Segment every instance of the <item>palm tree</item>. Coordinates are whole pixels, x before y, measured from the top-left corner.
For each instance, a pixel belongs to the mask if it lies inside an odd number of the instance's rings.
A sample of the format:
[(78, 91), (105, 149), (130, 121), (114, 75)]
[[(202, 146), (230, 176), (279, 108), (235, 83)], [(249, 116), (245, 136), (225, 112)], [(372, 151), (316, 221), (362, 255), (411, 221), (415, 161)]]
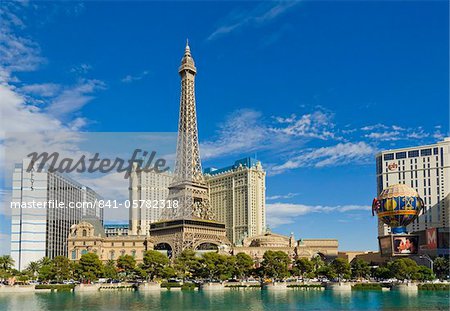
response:
[(39, 270), (41, 266), (39, 262), (35, 261), (31, 262), (30, 262), (26, 269), (28, 271), (35, 277), (39, 271)]
[(10, 255), (2, 255), (4, 256), (0, 256), (0, 269), (7, 271), (11, 270), (14, 265), (14, 261), (15, 262)]
[(40, 262), (38, 262), (41, 267), (44, 266), (49, 265), (53, 262), (52, 261), (49, 257), (44, 257), (40, 260), (38, 261)]

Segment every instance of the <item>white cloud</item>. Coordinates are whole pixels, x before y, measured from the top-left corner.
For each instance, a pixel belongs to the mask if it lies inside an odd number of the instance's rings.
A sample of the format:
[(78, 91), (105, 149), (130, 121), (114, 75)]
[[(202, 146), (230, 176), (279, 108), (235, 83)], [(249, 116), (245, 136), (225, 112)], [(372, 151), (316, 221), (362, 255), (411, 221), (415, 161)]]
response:
[(274, 200), (285, 199), (289, 199), (299, 195), (299, 193), (290, 193), (283, 195), (278, 195), (268, 196), (267, 195), (266, 200)]
[(332, 116), (321, 111), (317, 111), (313, 113), (303, 115), (299, 118), (294, 114), (287, 118), (275, 117), (275, 118), (280, 124), (287, 125), (284, 127), (275, 127), (271, 129), (273, 131), (277, 133), (283, 133), (287, 135), (298, 137), (307, 138), (315, 138), (324, 140), (328, 139), (332, 139), (336, 138), (334, 133), (332, 130), (335, 125), (331, 122)]
[(308, 149), (294, 156), (284, 163), (280, 165), (275, 165), (271, 167), (269, 173), (274, 174), (278, 174), (288, 170), (303, 167), (314, 167), (318, 168), (322, 167), (331, 166), (343, 165), (351, 163), (355, 163), (359, 164), (363, 163), (367, 163), (372, 160), (372, 157), (376, 151), (373, 147), (364, 142), (359, 142), (357, 143), (340, 143), (334, 146)]
[(261, 112), (249, 109), (241, 109), (234, 112), (226, 118), (225, 122), (221, 124), (214, 138), (201, 144), (201, 153), (203, 159), (207, 159), (242, 153), (248, 154), (257, 151), (271, 150), (272, 153), (295, 149), (306, 142), (315, 139), (327, 140), (328, 139), (341, 139), (334, 134), (333, 130), (332, 115), (319, 111), (299, 116), (298, 117), (294, 114), (288, 117), (273, 116), (272, 123), (263, 118)]
[(338, 212), (343, 213), (353, 211), (370, 211), (372, 207), (364, 205), (350, 205), (324, 206), (318, 205), (316, 206), (300, 204), (280, 203), (276, 203), (266, 204), (267, 220), (268, 225), (272, 227), (277, 227), (281, 225), (293, 223), (297, 220), (294, 218), (308, 214), (315, 213), (325, 213)]
[(34, 84), (26, 85), (20, 88), (20, 91), (31, 95), (35, 95), (43, 97), (52, 97), (54, 96), (60, 91), (61, 87), (60, 85), (53, 83), (44, 83), (40, 84)]
[(231, 33), (241, 28), (249, 26), (255, 26), (257, 27), (277, 18), (296, 5), (301, 1), (275, 1), (273, 2), (265, 2), (257, 6), (250, 10), (242, 11), (238, 12), (234, 11), (229, 14), (221, 25), (209, 35), (208, 40), (216, 39), (217, 37)]
[(268, 139), (268, 130), (263, 124), (261, 118), (261, 113), (253, 110), (243, 109), (235, 112), (228, 117), (224, 124), (220, 126), (217, 139), (205, 142), (201, 144), (201, 153), (203, 159), (215, 158), (215, 157), (234, 154), (241, 151), (251, 152), (264, 147), (265, 145), (264, 141)]
[(54, 116), (59, 118), (67, 116), (71, 113), (81, 109), (82, 107), (95, 98), (93, 95), (96, 91), (105, 89), (106, 87), (105, 83), (99, 80), (91, 79), (89, 80), (80, 80), (79, 83), (74, 86), (65, 88), (52, 100), (47, 108), (48, 113)]
[(125, 83), (129, 83), (143, 79), (149, 72), (147, 71), (143, 71), (143, 72), (137, 75), (128, 75), (121, 79), (121, 81)]
[(380, 132), (382, 133), (377, 132), (373, 132), (369, 134), (364, 135), (364, 137), (376, 140), (383, 141), (394, 141), (399, 140), (401, 139), (400, 132), (396, 131), (389, 132), (385, 131), (387, 132)]
[(91, 70), (92, 68), (92, 66), (88, 64), (84, 63), (81, 64), (76, 66), (75, 66), (72, 68), (71, 68), (70, 72), (81, 75), (85, 74)]

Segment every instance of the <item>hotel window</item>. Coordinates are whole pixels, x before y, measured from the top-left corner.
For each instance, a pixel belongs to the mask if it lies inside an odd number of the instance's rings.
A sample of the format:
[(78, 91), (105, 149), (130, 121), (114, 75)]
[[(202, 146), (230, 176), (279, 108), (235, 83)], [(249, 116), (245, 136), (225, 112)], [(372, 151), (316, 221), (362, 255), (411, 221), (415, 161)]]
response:
[(399, 152), (395, 154), (397, 160), (398, 159), (402, 159), (406, 158), (406, 152)]
[(87, 254), (87, 250), (85, 249), (84, 248), (81, 252), (81, 255)]
[(432, 154), (431, 149), (432, 148), (427, 148), (429, 149), (422, 149), (421, 152), (421, 156), (430, 156)]
[(419, 155), (419, 150), (415, 150), (411, 151), (408, 151), (408, 157), (410, 158), (414, 157), (418, 157)]
[(76, 250), (73, 250), (72, 253), (72, 260), (75, 260), (76, 258)]
[(383, 158), (384, 158), (384, 162), (385, 161), (393, 160), (394, 158), (394, 154), (392, 153), (388, 154), (385, 154)]

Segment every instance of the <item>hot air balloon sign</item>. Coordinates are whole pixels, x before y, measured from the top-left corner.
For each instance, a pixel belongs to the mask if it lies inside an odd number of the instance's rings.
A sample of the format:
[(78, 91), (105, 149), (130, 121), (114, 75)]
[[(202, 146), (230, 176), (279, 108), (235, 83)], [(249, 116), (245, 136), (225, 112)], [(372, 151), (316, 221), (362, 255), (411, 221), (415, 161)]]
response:
[(392, 185), (382, 191), (378, 197), (373, 200), (372, 207), (372, 215), (376, 214), (381, 221), (391, 227), (391, 231), (395, 234), (406, 233), (406, 226), (414, 221), (419, 215), (425, 204), (418, 194), (416, 190), (404, 184), (395, 184), (397, 185)]

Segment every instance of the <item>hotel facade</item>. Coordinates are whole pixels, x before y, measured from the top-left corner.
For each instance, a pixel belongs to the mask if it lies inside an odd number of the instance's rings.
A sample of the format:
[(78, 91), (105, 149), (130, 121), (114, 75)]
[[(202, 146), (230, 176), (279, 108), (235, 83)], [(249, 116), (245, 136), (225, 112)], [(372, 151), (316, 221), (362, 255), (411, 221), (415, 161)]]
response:
[[(130, 176), (129, 189), (129, 197), (131, 202), (159, 202), (162, 200), (167, 200), (169, 193), (169, 186), (173, 179), (173, 174), (169, 172), (157, 173), (153, 171), (134, 170)], [(150, 228), (150, 224), (160, 220), (163, 212), (164, 208), (148, 208), (144, 206), (141, 208), (129, 208), (129, 226), (128, 233), (129, 235), (148, 234)], [(159, 205), (151, 203), (153, 205)]]
[(39, 260), (44, 257), (53, 258), (57, 256), (67, 256), (67, 238), (71, 226), (84, 218), (94, 218), (103, 223), (103, 210), (94, 204), (95, 200), (99, 198), (98, 194), (91, 189), (62, 174), (56, 173), (51, 173), (44, 169), (39, 172), (36, 165), (29, 171), (30, 160), (26, 159), (21, 163), (16, 164), (13, 173), (11, 208), (11, 255), (15, 262), (15, 269), (24, 270), (30, 262)]
[(209, 168), (204, 171), (206, 181), (209, 188), (211, 208), (216, 220), (225, 224), (228, 238), (234, 245), (242, 245), (244, 239), (259, 235), (264, 234), (266, 229), (265, 190), (265, 178), (266, 174), (262, 167), (261, 163), (251, 158), (246, 158), (238, 160), (231, 166), (219, 169)]
[[(410, 186), (416, 190), (424, 201), (425, 205), (424, 209), (420, 216), (411, 224), (407, 228), (409, 232), (418, 232), (434, 228), (448, 234), (448, 230), (450, 222), (450, 137), (433, 145), (427, 145), (383, 151), (376, 155), (377, 194), (390, 185), (397, 184), (405, 184)], [(390, 228), (386, 225), (379, 221), (378, 226), (378, 235), (383, 236), (390, 233)]]

